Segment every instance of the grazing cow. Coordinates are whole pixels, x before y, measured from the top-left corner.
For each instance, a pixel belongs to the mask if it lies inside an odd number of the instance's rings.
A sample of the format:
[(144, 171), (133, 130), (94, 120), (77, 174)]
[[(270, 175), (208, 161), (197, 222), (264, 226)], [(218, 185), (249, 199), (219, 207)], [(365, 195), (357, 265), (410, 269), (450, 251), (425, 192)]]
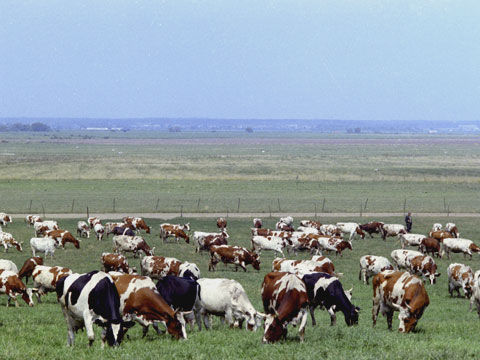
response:
[(434, 223), (432, 227), (432, 230), (431, 231), (433, 232), (442, 230), (442, 224), (438, 223)]
[(400, 234), (399, 238), (401, 243), (402, 249), (403, 249), (407, 246), (417, 246), (417, 247), (421, 244), (422, 240), (426, 238), (426, 235), (408, 233), (406, 234)]
[(300, 232), (308, 234), (323, 235), (317, 228), (313, 227), (307, 227), (299, 226), (297, 229), (298, 232)]
[(121, 254), (116, 254), (104, 252), (101, 257), (101, 261), (103, 268), (105, 272), (115, 271), (130, 274), (134, 273), (136, 271), (135, 267), (130, 268), (127, 260), (125, 256)]
[(101, 219), (97, 217), (89, 217), (87, 220), (88, 226), (89, 224), (90, 229), (93, 229), (96, 224), (101, 224)]
[(210, 249), (211, 258), (209, 266), (209, 271), (216, 271), (216, 264), (221, 261), (226, 265), (230, 263), (235, 265), (235, 271), (237, 271), (239, 265), (246, 273), (246, 265), (252, 264), (253, 269), (260, 270), (260, 263), (258, 254), (254, 253), (243, 247), (235, 246), (222, 245), (220, 246), (211, 246)]
[(22, 252), (23, 251), (22, 246), (22, 242), (18, 242), (13, 238), (12, 234), (0, 231), (0, 246), (4, 246), (4, 252), (8, 252), (8, 248), (13, 247), (15, 247), (18, 251)]
[(357, 234), (363, 239), (365, 238), (365, 234), (361, 229), (358, 223), (348, 222), (344, 223), (337, 223), (336, 225), (337, 227), (342, 233), (349, 234), (349, 241), (353, 240), (353, 239), (356, 233)]
[(436, 239), (440, 242), (444, 242), (442, 241), (446, 238), (451, 238), (452, 236), (453, 235), (449, 232), (444, 230), (440, 230), (438, 231), (431, 231), (428, 236)]
[(58, 300), (61, 306), (68, 329), (67, 346), (74, 346), (75, 332), (85, 327), (90, 347), (94, 341), (93, 323), (103, 327), (102, 338), (102, 348), (106, 342), (111, 346), (115, 346), (120, 344), (123, 337), (122, 324), (122, 318), (120, 312), (120, 298), (117, 290), (110, 275), (103, 272), (95, 271), (83, 274), (73, 274), (62, 278), (57, 282), (56, 291)]
[(406, 228), (404, 225), (396, 224), (384, 224), (382, 228), (382, 238), (385, 242), (386, 241), (386, 237), (391, 237), (398, 236), (402, 234), (406, 234), (407, 232)]
[(134, 321), (140, 324), (144, 329), (144, 335), (148, 326), (160, 321), (165, 324), (169, 333), (176, 339), (187, 338), (184, 321), (182, 314), (174, 311), (159, 294), (155, 285), (151, 279), (147, 277), (136, 275), (118, 273), (111, 274), (120, 297), (120, 309), (126, 329), (134, 325)]
[(399, 249), (391, 251), (391, 254), (392, 260), (393, 258), (395, 270), (403, 269), (407, 269), (406, 261), (407, 257), (412, 256), (422, 256), (423, 254), (417, 251), (412, 250), (408, 250)]
[(316, 325), (314, 314), (315, 308), (319, 306), (326, 308), (331, 316), (331, 324), (333, 327), (336, 323), (336, 317), (335, 312), (342, 311), (344, 315), (346, 324), (349, 326), (358, 324), (358, 317), (360, 308), (353, 305), (344, 290), (338, 278), (325, 273), (313, 273), (304, 275), (302, 279), (306, 286), (308, 296), (310, 313), (312, 320), (312, 325)]
[(6, 303), (7, 308), (10, 304), (10, 301), (13, 299), (17, 308), (19, 305), (16, 298), (20, 294), (22, 298), (30, 307), (34, 305), (32, 297), (33, 293), (33, 289), (28, 289), (22, 281), (17, 273), (12, 271), (6, 270), (0, 270), (0, 294), (4, 294), (8, 296), (7, 305)]
[(10, 215), (7, 214), (2, 212), (1, 214), (0, 212), (0, 224), (3, 226), (8, 227), (8, 223), (12, 223), (13, 221)]
[(383, 232), (383, 227), (384, 223), (382, 222), (371, 222), (364, 224), (360, 225), (360, 229), (365, 232), (369, 234), (372, 239), (373, 237), (372, 233), (378, 234), (382, 234)]
[(102, 224), (98, 223), (94, 225), (94, 229), (95, 235), (98, 241), (100, 241), (102, 240), (105, 233), (105, 230)]
[(218, 218), (216, 223), (218, 228), (221, 230), (225, 230), (227, 227), (227, 220), (225, 218), (221, 217), (219, 218)]
[(45, 237), (49, 237), (54, 239), (61, 244), (62, 248), (65, 248), (65, 244), (67, 243), (71, 243), (73, 244), (75, 248), (79, 249), (80, 247), (80, 243), (69, 231), (63, 230), (49, 230), (45, 232)]
[(58, 225), (56, 221), (44, 221), (40, 222), (35, 222), (34, 224), (35, 236), (45, 235), (44, 234), (45, 232), (49, 230), (57, 230), (59, 229)]
[(43, 258), (39, 257), (33, 257), (28, 259), (24, 262), (24, 263), (18, 274), (21, 280), (24, 276), (25, 278), (25, 284), (29, 283), (28, 282), (28, 278), (32, 276), (33, 271), (37, 265), (43, 265)]
[(336, 274), (334, 266), (330, 259), (323, 257), (315, 257), (315, 260), (290, 260), (279, 258), (275, 258), (272, 263), (272, 271), (277, 272), (288, 272), (293, 273), (297, 275), (302, 276), (306, 274), (320, 272), (327, 273), (334, 276), (341, 276), (344, 274)]
[(460, 236), (457, 226), (453, 223), (447, 223), (445, 227), (445, 230), (449, 232), (450, 232), (451, 236), (455, 238), (459, 238), (459, 234)]
[(462, 288), (464, 293), (465, 298), (471, 298), (474, 285), (474, 274), (470, 266), (458, 263), (454, 263), (449, 265), (447, 269), (448, 281), (449, 293), (453, 298), (453, 291), (457, 291), (458, 297), (460, 297), (460, 293), (459, 289)]
[(450, 258), (450, 252), (457, 253), (464, 253), (464, 260), (466, 257), (468, 254), (472, 260), (472, 252), (480, 253), (480, 248), (472, 241), (467, 239), (457, 238), (445, 238), (443, 241), (442, 257), (446, 253), (449, 260)]
[(35, 222), (42, 222), (42, 218), (38, 215), (27, 215), (25, 218), (25, 222), (30, 226), (34, 225)]
[(148, 234), (150, 234), (150, 228), (142, 218), (138, 217), (125, 217), (121, 220), (127, 225), (132, 225), (134, 229), (138, 231), (143, 230)]
[(336, 225), (330, 224), (324, 224), (320, 226), (320, 233), (326, 236), (336, 236), (340, 237), (342, 236), (342, 232), (341, 231)]
[(293, 274), (282, 272), (272, 272), (265, 275), (262, 287), (262, 299), (264, 310), (266, 314), (264, 334), (262, 340), (263, 343), (272, 343), (286, 337), (287, 333), (287, 325), (291, 324), (295, 326), (299, 324), (299, 333), (300, 341), (303, 342), (305, 330), (308, 314), (307, 309), (309, 304), (307, 290), (304, 282), (297, 276)]
[(301, 221), (300, 222), (300, 226), (306, 228), (314, 228), (318, 230), (320, 230), (320, 228), (322, 225), (320, 222), (312, 220), (303, 220)]
[(114, 229), (117, 227), (124, 228), (128, 228), (132, 230), (133, 230), (133, 225), (129, 225), (122, 222), (107, 222), (104, 227), (105, 231), (105, 236), (109, 237), (108, 236), (113, 233)]
[(379, 273), (386, 270), (394, 270), (392, 265), (387, 258), (380, 256), (369, 255), (365, 255), (360, 258), (360, 265), (359, 280), (363, 279), (364, 284), (369, 284), (369, 278), (374, 276)]
[(263, 237), (269, 236), (273, 236), (280, 237), (284, 239), (290, 239), (292, 236), (293, 232), (267, 229), (262, 229), (252, 228), (251, 231), (252, 236), (265, 236)]
[(174, 237), (178, 245), (179, 241), (179, 237), (184, 239), (186, 243), (189, 243), (189, 236), (185, 233), (186, 229), (185, 226), (187, 225), (180, 226), (182, 225), (170, 224), (161, 224), (160, 227), (160, 239), (161, 237), (163, 244), (170, 237)]
[(418, 256), (407, 256), (405, 263), (407, 269), (411, 274), (416, 275), (422, 276), (424, 281), (428, 278), (432, 286), (436, 282), (436, 278), (441, 275), (437, 271), (437, 266), (433, 258), (427, 255), (420, 255)]
[(262, 227), (263, 224), (261, 219), (259, 218), (254, 218), (253, 221), (253, 227), (257, 229), (263, 228)]
[(224, 317), (228, 325), (234, 326), (237, 321), (241, 328), (246, 320), (248, 330), (255, 331), (258, 326), (257, 319), (263, 316), (257, 312), (251, 303), (244, 289), (241, 284), (234, 280), (222, 278), (211, 279), (205, 278), (197, 281), (200, 287), (200, 292), (195, 305), (195, 315), (199, 329), (201, 331), (201, 319), (203, 316), (203, 322), (206, 329), (211, 329), (209, 318), (209, 314)]
[(442, 257), (440, 251), (440, 242), (436, 239), (431, 237), (427, 237), (422, 240), (420, 245), (419, 246), (419, 251), (425, 254), (431, 253), (431, 254), (433, 258), (436, 253), (437, 256), (441, 258)]
[(84, 237), (89, 238), (90, 234), (90, 232), (88, 224), (84, 221), (78, 221), (77, 224), (77, 235), (81, 236), (79, 237)]
[(400, 311), (399, 318), (400, 321), (398, 331), (408, 333), (414, 329), (418, 321), (421, 317), (425, 309), (429, 304), (429, 298), (423, 283), (419, 278), (406, 272), (384, 271), (374, 276), (373, 281), (373, 303), (372, 314), (373, 326), (375, 326), (380, 308), (383, 315), (387, 317), (388, 330), (392, 330), (392, 321), (394, 311)]
[(49, 253), (50, 254), (52, 259), (53, 259), (56, 248), (60, 247), (60, 243), (56, 240), (48, 237), (39, 238), (35, 238), (35, 237), (30, 239), (30, 243), (32, 251), (33, 257), (35, 257), (37, 252), (41, 253), (45, 253), (45, 257), (47, 257)]
[(138, 236), (133, 237), (125, 235), (117, 235), (113, 237), (114, 251), (116, 253), (121, 252), (119, 253), (126, 252), (133, 252), (135, 258), (137, 254), (140, 250), (146, 255), (153, 256), (155, 247), (151, 248), (142, 237)]
[(159, 279), (165, 276), (170, 275), (184, 277), (189, 277), (195, 279), (200, 278), (200, 271), (195, 264), (187, 262), (182, 263), (180, 260), (172, 257), (150, 256), (145, 256), (141, 262), (141, 274), (154, 278)]
[(276, 223), (276, 230), (281, 231), (285, 231), (290, 232), (295, 230), (292, 225), (288, 225), (280, 221)]
[(12, 271), (16, 273), (18, 273), (18, 269), (15, 263), (9, 260), (1, 259), (0, 260), (0, 270), (3, 270)]
[(322, 235), (318, 235), (309, 233), (303, 233), (298, 236), (292, 236), (289, 241), (293, 242), (291, 246), (296, 256), (298, 250), (306, 250), (310, 252), (310, 253), (314, 253), (321, 256), (321, 250), (320, 252), (321, 247), (318, 240)]
[(114, 235), (121, 235), (136, 236), (136, 233), (131, 229), (127, 227), (115, 227), (110, 233)]
[(480, 270), (479, 270), (475, 272), (474, 277), (473, 285), (472, 294), (470, 298), (470, 313), (472, 310), (473, 304), (475, 304), (477, 309), (477, 313), (480, 318)]
[(72, 274), (71, 270), (67, 268), (57, 266), (51, 267), (49, 266), (37, 265), (32, 273), (33, 287), (39, 289), (36, 293), (39, 303), (41, 303), (41, 296), (42, 296), (49, 292), (54, 292), (56, 289), (56, 285), (60, 279), (67, 276)]
[(194, 238), (195, 252), (210, 251), (210, 247), (213, 246), (228, 245), (228, 241), (224, 235), (226, 233), (212, 233), (194, 232)]
[(342, 239), (333, 237), (319, 237), (317, 240), (320, 249), (328, 252), (333, 251), (334, 251), (336, 255), (336, 257), (339, 253), (342, 258), (342, 253), (345, 249), (349, 249), (352, 250), (352, 246), (350, 241), (346, 241)]
[(260, 255), (261, 250), (272, 250), (278, 253), (283, 257), (285, 257), (283, 252), (283, 248), (292, 243), (280, 237), (274, 236), (253, 236), (251, 240), (252, 247), (252, 251), (253, 251)]

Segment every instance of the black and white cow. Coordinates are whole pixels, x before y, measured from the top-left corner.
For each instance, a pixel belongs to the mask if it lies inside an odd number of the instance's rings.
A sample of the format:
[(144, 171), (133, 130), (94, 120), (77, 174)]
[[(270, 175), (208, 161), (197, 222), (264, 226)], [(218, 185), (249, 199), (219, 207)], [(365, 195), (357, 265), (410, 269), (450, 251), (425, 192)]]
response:
[(58, 301), (60, 302), (67, 325), (68, 331), (67, 346), (74, 346), (75, 332), (85, 327), (90, 347), (94, 340), (93, 323), (97, 324), (103, 327), (102, 338), (102, 349), (106, 340), (110, 346), (119, 345), (123, 337), (122, 324), (122, 318), (119, 310), (120, 306), (120, 298), (117, 290), (110, 275), (100, 271), (94, 271), (84, 274), (73, 274), (63, 278), (57, 282), (56, 290)]
[(308, 295), (310, 312), (312, 319), (312, 325), (317, 325), (314, 316), (314, 311), (317, 306), (325, 307), (331, 316), (331, 326), (335, 325), (336, 321), (336, 317), (335, 312), (342, 311), (344, 315), (346, 324), (349, 326), (358, 324), (359, 308), (353, 305), (347, 297), (339, 280), (335, 277), (325, 273), (314, 273), (304, 275), (302, 279), (306, 286)]

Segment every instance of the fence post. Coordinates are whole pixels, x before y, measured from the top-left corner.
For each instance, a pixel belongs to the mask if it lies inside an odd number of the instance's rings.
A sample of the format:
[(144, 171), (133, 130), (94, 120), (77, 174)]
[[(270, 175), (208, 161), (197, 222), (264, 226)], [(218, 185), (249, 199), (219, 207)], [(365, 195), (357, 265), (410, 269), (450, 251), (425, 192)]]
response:
[(89, 208), (87, 205), (87, 220), (89, 217)]
[(278, 198), (277, 197), (278, 205), (279, 212), (281, 212), (280, 199)]
[(74, 204), (75, 200), (73, 198), (72, 203), (71, 210), (72, 214), (74, 210)]
[(325, 207), (326, 198), (323, 199), (322, 209), (322, 213), (326, 212), (324, 211)]
[(197, 210), (199, 210), (201, 198), (199, 197), (197, 204)]
[(183, 218), (183, 205), (181, 205), (181, 210), (180, 217)]
[(29, 212), (30, 211), (32, 210), (32, 200), (30, 200)]
[(161, 199), (157, 198), (156, 206), (155, 210), (158, 211), (159, 200)]
[(368, 197), (365, 202), (364, 209), (365, 210), (366, 210), (368, 202)]
[(403, 207), (404, 217), (406, 214), (406, 197), (404, 197), (404, 209)]
[(315, 219), (317, 216), (317, 205), (315, 201), (314, 205), (315, 209)]
[(113, 198), (113, 211), (115, 214), (115, 198)]

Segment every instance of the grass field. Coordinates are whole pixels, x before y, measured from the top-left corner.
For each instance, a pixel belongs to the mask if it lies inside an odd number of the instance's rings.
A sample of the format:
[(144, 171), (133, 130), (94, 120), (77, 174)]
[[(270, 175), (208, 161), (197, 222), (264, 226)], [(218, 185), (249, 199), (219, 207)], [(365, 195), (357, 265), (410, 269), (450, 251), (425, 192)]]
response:
[[(331, 256), (338, 272), (343, 272), (342, 284), (347, 288), (354, 287), (353, 303), (362, 308), (358, 327), (346, 327), (342, 314), (338, 314), (337, 325), (331, 328), (327, 312), (317, 310), (317, 326), (312, 328), (309, 318), (304, 344), (298, 342), (297, 329), (290, 327), (287, 341), (273, 345), (261, 345), (262, 330), (255, 333), (223, 327), (217, 318), (212, 331), (188, 331), (188, 340), (178, 342), (167, 336), (158, 336), (151, 330), (145, 339), (141, 339), (141, 328), (137, 325), (129, 331), (129, 336), (118, 349), (101, 350), (98, 337), (92, 348), (88, 348), (85, 332), (77, 333), (75, 349), (66, 348), (66, 325), (54, 294), (49, 294), (43, 303), (29, 309), (22, 300), (20, 308), (5, 308), (6, 296), (0, 296), (0, 359), (17, 359), (22, 358), (41, 359), (136, 359), (143, 358), (234, 359), (243, 358), (290, 359), (324, 358), (339, 359), (403, 359), (407, 357), (427, 359), (453, 359), (478, 358), (480, 346), (475, 336), (480, 330), (480, 320), (475, 312), (468, 312), (468, 301), (462, 298), (450, 298), (447, 289), (446, 267), (452, 262), (464, 262), (462, 255), (454, 254), (452, 260), (442, 259), (436, 261), (441, 274), (436, 285), (426, 285), (431, 302), (420, 321), (415, 332), (407, 335), (388, 331), (385, 318), (380, 317), (376, 329), (371, 328), (372, 288), (358, 281), (359, 258), (367, 253), (389, 257), (390, 252), (400, 246), (397, 240), (390, 239), (384, 242), (378, 238), (354, 241), (353, 251), (345, 251), (343, 258)], [(151, 246), (156, 246), (155, 255), (171, 256), (197, 263), (204, 277), (224, 277), (238, 280), (244, 287), (254, 306), (261, 311), (260, 287), (264, 275), (270, 271), (274, 254), (267, 252), (262, 253), (260, 273), (249, 267), (247, 272), (234, 272), (232, 268), (219, 265), (216, 273), (207, 272), (208, 256), (195, 254), (193, 244), (162, 244), (158, 238), (158, 226), (160, 220), (146, 220), (155, 230), (145, 238)], [(54, 260), (46, 260), (47, 265), (68, 266), (77, 273), (100, 268), (100, 256), (103, 251), (111, 251), (112, 246), (111, 239), (99, 242), (91, 238), (82, 241), (80, 251), (68, 245), (66, 250), (57, 250)], [(5, 231), (11, 232), (16, 238), (25, 242), (23, 254), (12, 249), (0, 257), (12, 260), (20, 267), (31, 254), (27, 244), (34, 231), (20, 220), (16, 220)], [(249, 246), (251, 220), (237, 220), (229, 218), (230, 243)], [(477, 241), (478, 227), (475, 219), (455, 219), (462, 236)], [(192, 230), (216, 231), (214, 219), (190, 219)], [(446, 218), (440, 219), (414, 219), (414, 232), (425, 233), (430, 229), (433, 222), (447, 222)], [(59, 225), (74, 232), (77, 220), (61, 220)], [(480, 257), (476, 254), (472, 260), (464, 261), (475, 270), (480, 269)], [(402, 222), (401, 218), (384, 218), (384, 222)], [(130, 264), (139, 267), (139, 260), (129, 256)], [(329, 222), (359, 220), (355, 219), (330, 219)], [(271, 227), (275, 224), (272, 220), (265, 220), (266, 226)], [(394, 318), (394, 329), (398, 326), (397, 312)], [(309, 258), (308, 254), (300, 254), (298, 258)], [(294, 219), (297, 226), (300, 219)]]

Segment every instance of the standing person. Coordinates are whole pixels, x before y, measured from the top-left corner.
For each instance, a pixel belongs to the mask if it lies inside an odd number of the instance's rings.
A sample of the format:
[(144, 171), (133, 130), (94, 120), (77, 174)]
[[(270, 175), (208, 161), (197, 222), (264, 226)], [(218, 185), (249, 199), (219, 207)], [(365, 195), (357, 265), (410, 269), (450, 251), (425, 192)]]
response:
[(408, 212), (407, 216), (405, 217), (406, 229), (408, 233), (410, 233), (412, 226), (412, 219), (411, 212)]

